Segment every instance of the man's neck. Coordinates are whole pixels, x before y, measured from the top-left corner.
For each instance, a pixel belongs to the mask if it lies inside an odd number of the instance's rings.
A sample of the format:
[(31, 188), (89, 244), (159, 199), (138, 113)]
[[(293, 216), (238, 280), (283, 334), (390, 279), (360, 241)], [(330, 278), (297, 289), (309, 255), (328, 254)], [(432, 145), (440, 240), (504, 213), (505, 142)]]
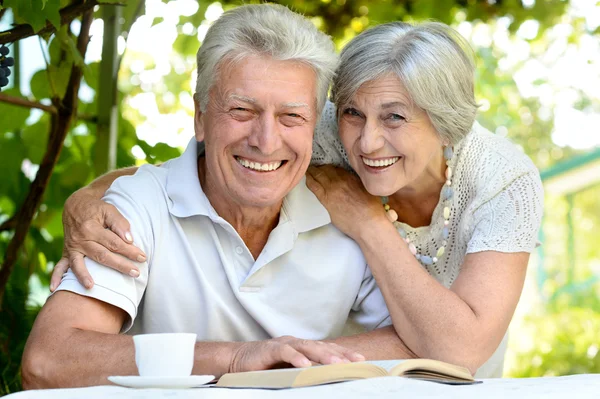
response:
[(219, 216), (226, 220), (236, 231), (240, 236), (256, 260), (266, 244), (271, 231), (277, 226), (279, 219), (279, 215), (282, 203), (268, 207), (245, 207), (222, 195), (220, 190), (212, 182), (204, 167), (203, 156), (198, 159), (198, 174), (201, 186), (211, 205), (215, 210)]

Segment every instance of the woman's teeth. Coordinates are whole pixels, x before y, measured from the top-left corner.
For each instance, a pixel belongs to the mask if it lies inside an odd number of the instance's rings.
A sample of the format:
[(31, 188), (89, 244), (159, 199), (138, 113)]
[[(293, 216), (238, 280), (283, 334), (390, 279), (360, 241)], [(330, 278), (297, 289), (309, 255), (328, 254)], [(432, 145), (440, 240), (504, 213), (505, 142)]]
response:
[(278, 169), (282, 165), (282, 161), (267, 163), (252, 162), (238, 157), (235, 158), (240, 164), (246, 168), (258, 171), (270, 171)]
[(395, 157), (384, 159), (373, 160), (363, 157), (362, 156), (363, 163), (371, 167), (386, 167), (391, 165), (395, 163), (399, 160), (400, 157)]

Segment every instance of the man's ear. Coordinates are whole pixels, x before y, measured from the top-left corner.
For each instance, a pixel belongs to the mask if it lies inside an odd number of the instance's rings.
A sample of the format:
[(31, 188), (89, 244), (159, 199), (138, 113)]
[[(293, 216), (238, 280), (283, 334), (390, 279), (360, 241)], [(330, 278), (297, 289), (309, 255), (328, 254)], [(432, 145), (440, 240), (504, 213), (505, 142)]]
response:
[(194, 99), (195, 112), (194, 115), (194, 126), (196, 141), (200, 142), (204, 140), (204, 125), (203, 114), (201, 110), (200, 104), (198, 100)]

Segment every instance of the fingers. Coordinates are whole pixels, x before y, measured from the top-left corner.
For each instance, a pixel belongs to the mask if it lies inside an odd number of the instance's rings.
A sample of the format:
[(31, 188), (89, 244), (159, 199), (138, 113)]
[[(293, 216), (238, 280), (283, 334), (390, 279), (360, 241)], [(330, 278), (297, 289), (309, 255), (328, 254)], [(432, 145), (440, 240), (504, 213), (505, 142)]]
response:
[[(132, 260), (140, 263), (146, 261), (146, 255), (139, 248), (122, 240), (121, 237), (111, 230), (103, 229), (97, 233), (99, 235), (95, 241), (99, 244), (107, 249), (111, 252), (120, 254)], [(130, 265), (129, 268), (133, 267), (137, 270), (136, 266)], [(125, 262), (121, 262), (122, 265), (125, 265)]]
[(63, 275), (66, 273), (69, 267), (69, 261), (67, 257), (62, 257), (55, 265), (52, 273), (50, 285), (50, 291), (53, 292), (59, 285)]
[(338, 351), (342, 353), (344, 357), (352, 362), (359, 362), (364, 361), (367, 359), (363, 355), (355, 351), (345, 347), (335, 344), (334, 344), (333, 343), (329, 345), (335, 345), (336, 346)]
[(325, 193), (324, 187), (314, 178), (311, 174), (307, 173), (306, 178), (306, 184), (307, 188), (312, 191), (319, 200), (322, 198)]
[[(114, 206), (110, 204), (106, 204), (106, 207), (103, 208), (104, 218), (104, 222), (107, 227), (116, 234), (123, 240), (128, 243), (133, 243), (133, 238), (130, 232), (130, 225), (129, 223)], [(130, 259), (135, 260), (134, 257)]]
[(325, 364), (345, 363), (349, 363), (352, 361), (346, 357), (343, 351), (340, 350), (338, 345), (320, 342), (321, 341), (299, 340), (293, 347), (310, 360), (316, 363)]
[(307, 174), (309, 175), (315, 180), (319, 182), (323, 182), (329, 179), (324, 167), (320, 167), (310, 166), (307, 170)]
[(70, 267), (72, 271), (76, 276), (79, 282), (87, 289), (92, 289), (94, 282), (85, 265), (84, 258), (83, 254), (76, 252), (71, 252), (69, 255), (69, 259)]
[(365, 361), (364, 356), (334, 343), (328, 343), (320, 341), (298, 339), (293, 337), (282, 337), (278, 339), (285, 345), (289, 345), (302, 356), (301, 357), (289, 351), (285, 355), (294, 356), (293, 360), (303, 363), (305, 358), (312, 362), (322, 364), (347, 363), (355, 361)]
[(279, 352), (278, 356), (283, 362), (288, 363), (295, 367), (299, 368), (310, 367), (312, 364), (310, 360), (304, 355), (298, 351), (288, 344), (281, 344), (279, 347)]
[(139, 268), (127, 259), (117, 254), (113, 253), (105, 247), (93, 241), (87, 241), (84, 247), (86, 256), (100, 264), (111, 268), (120, 272), (131, 276), (132, 277), (137, 277), (140, 275)]

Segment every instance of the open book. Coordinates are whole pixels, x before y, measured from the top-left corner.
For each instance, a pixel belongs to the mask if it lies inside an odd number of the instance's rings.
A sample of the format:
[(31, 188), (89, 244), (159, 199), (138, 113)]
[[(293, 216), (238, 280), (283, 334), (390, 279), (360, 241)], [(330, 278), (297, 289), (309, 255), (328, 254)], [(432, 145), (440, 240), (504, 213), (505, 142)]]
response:
[(310, 386), (384, 376), (394, 376), (418, 379), (456, 385), (471, 384), (477, 383), (466, 368), (439, 361), (427, 359), (411, 359), (407, 360), (397, 360), (362, 362), (316, 366), (305, 368), (295, 368), (225, 374), (221, 377), (216, 385), (220, 387), (273, 388), (289, 388)]

